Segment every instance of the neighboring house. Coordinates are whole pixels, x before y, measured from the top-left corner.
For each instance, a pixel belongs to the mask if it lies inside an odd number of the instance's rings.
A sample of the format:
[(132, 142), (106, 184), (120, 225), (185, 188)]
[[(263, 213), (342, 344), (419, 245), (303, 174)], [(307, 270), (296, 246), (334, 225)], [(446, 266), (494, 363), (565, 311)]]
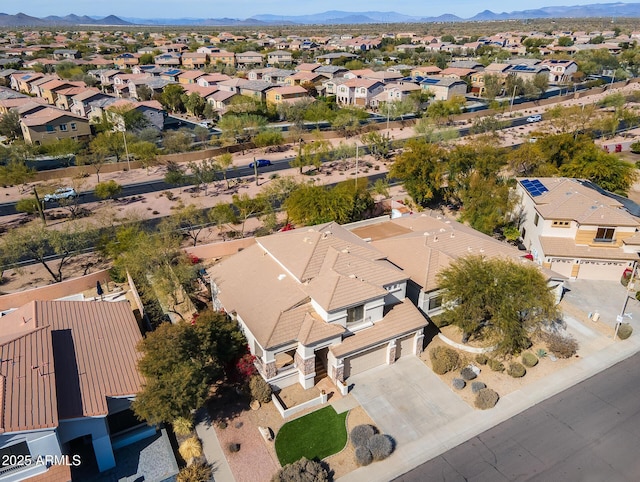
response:
[(467, 68), (452, 67), (448, 67), (440, 72), (438, 75), (447, 78), (451, 78), (459, 80), (467, 78), (477, 71), (476, 70)]
[(87, 91), (87, 87), (75, 86), (57, 90), (56, 93), (57, 97), (55, 105), (57, 107), (64, 110), (70, 110), (73, 103), (73, 97), (77, 95)]
[(145, 117), (146, 121), (144, 128), (154, 128), (161, 131), (164, 129), (164, 124), (167, 114), (163, 106), (157, 100), (151, 100), (142, 102), (134, 101), (127, 99), (119, 99), (111, 103), (101, 112), (96, 108), (91, 116), (102, 115), (103, 111), (115, 126), (124, 126), (124, 119), (119, 112), (124, 111), (130, 111), (134, 109), (138, 111)]
[(399, 72), (387, 71), (376, 71), (369, 74), (362, 75), (362, 77), (368, 79), (373, 80), (377, 80), (385, 84), (398, 81), (398, 80), (402, 79), (403, 75)]
[(264, 59), (263, 55), (257, 52), (253, 51), (246, 51), (235, 55), (236, 64), (241, 68), (245, 68), (248, 66), (258, 65), (262, 64)]
[(371, 100), (377, 95), (383, 91), (384, 85), (383, 83), (377, 80), (364, 79), (360, 78), (355, 78), (337, 86), (337, 94), (336, 99), (339, 104), (348, 105), (355, 105), (363, 107), (369, 106)]
[(536, 75), (542, 74), (546, 75), (550, 75), (550, 70), (549, 66), (540, 64), (535, 65), (521, 64), (512, 65), (510, 69), (508, 70), (508, 74), (513, 74), (520, 78), (524, 81), (533, 81)]
[(156, 66), (164, 68), (169, 67), (179, 67), (181, 64), (181, 55), (178, 53), (171, 52), (173, 53), (165, 53), (158, 55), (154, 57), (154, 63)]
[(223, 74), (205, 74), (205, 75), (197, 79), (197, 84), (206, 87), (208, 87), (216, 85), (220, 82), (230, 80), (231, 78), (230, 76)]
[(84, 82), (78, 81), (50, 80), (50, 81), (42, 84), (38, 87), (40, 94), (39, 96), (45, 99), (50, 105), (56, 105), (59, 92), (75, 87), (80, 87), (84, 89), (88, 88)]
[[(113, 445), (124, 443), (115, 432), (113, 421), (126, 413), (133, 398), (141, 389), (143, 381), (136, 367), (140, 356), (135, 347), (142, 337), (129, 302), (33, 301), (0, 317), (0, 442), (0, 454), (17, 456), (3, 458), (0, 479), (14, 482), (41, 475), (37, 480), (71, 480), (68, 466), (61, 471), (59, 465), (48, 463), (20, 465), (20, 460), (29, 457), (34, 461), (39, 457), (69, 455), (69, 462), (78, 460), (73, 458), (77, 444), (91, 444), (99, 471), (105, 471), (115, 466)], [(152, 428), (148, 436), (156, 433)]]
[(441, 100), (445, 101), (457, 96), (465, 96), (467, 91), (467, 86), (466, 82), (452, 78), (434, 77), (426, 77), (420, 82), (420, 86), (425, 90), (427, 90), (434, 95), (434, 100)]
[(285, 80), (285, 84), (290, 86), (299, 85), (309, 84), (318, 85), (322, 82), (326, 80), (326, 76), (314, 72), (304, 71), (296, 72), (289, 76)]
[(51, 107), (47, 107), (21, 117), (20, 123), (25, 142), (30, 144), (41, 145), (49, 144), (61, 139), (68, 138), (72, 138), (78, 140), (90, 137), (91, 131), (88, 120), (84, 118), (56, 108)]
[(439, 74), (442, 70), (436, 66), (425, 66), (421, 67), (417, 67), (411, 70), (411, 77), (415, 78), (420, 77), (435, 76)]
[(297, 383), (306, 388), (312, 388), (325, 371), (343, 393), (347, 392), (346, 379), (374, 367), (395, 362), (397, 358), (419, 354), (423, 349), (424, 329), (429, 322), (406, 297), (407, 276), (375, 248), (334, 222), (258, 238), (255, 244), (217, 263), (210, 270), (214, 308), (224, 310), (236, 320), (245, 334), (260, 373), (270, 384), (280, 388)]
[(274, 87), (266, 92), (266, 101), (268, 104), (275, 105), (287, 102), (296, 102), (305, 99), (312, 100), (313, 98), (309, 95), (307, 90), (300, 86), (282, 86), (278, 87)]
[(281, 85), (286, 83), (286, 79), (293, 74), (295, 71), (284, 69), (276, 69), (272, 68), (267, 72), (263, 72), (261, 80), (274, 84)]
[(549, 82), (555, 84), (562, 83), (566, 83), (570, 81), (575, 73), (578, 71), (578, 66), (576, 62), (572, 60), (546, 59), (541, 62), (541, 64), (546, 66), (550, 69), (549, 76)]
[(201, 69), (205, 67), (208, 62), (207, 54), (203, 53), (193, 52), (183, 53), (181, 58), (182, 60), (182, 66), (187, 69)]
[(269, 82), (261, 81), (246, 81), (242, 84), (238, 85), (237, 92), (241, 95), (253, 98), (263, 103), (266, 99), (266, 95), (269, 89), (273, 88), (275, 86)]
[(74, 49), (57, 49), (53, 51), (53, 58), (56, 60), (72, 60), (77, 59), (81, 57), (81, 55), (78, 50)]
[(199, 70), (189, 70), (178, 75), (178, 82), (181, 84), (197, 84), (198, 79), (206, 75), (208, 75)]
[(584, 181), (567, 178), (519, 178), (516, 187), (516, 193), (520, 198), (521, 221), (520, 228), (524, 244), (530, 251), (535, 261), (559, 273), (572, 278), (607, 280), (619, 280), (626, 269), (639, 259), (640, 245), (640, 221), (629, 213), (620, 202), (593, 189)]
[(230, 52), (225, 50), (219, 50), (219, 49), (210, 53), (209, 52), (210, 64), (214, 66), (217, 65), (223, 65), (229, 67), (234, 67), (236, 64), (236, 56), (234, 52)]
[(293, 62), (293, 58), (292, 53), (287, 51), (281, 50), (277, 50), (267, 54), (267, 65), (281, 64), (280, 65), (286, 64), (290, 64)]
[(116, 56), (113, 61), (116, 66), (120, 68), (129, 68), (139, 64), (139, 60), (140, 54), (127, 53), (123, 53)]
[(75, 114), (84, 117), (88, 117), (91, 110), (89, 103), (92, 101), (107, 98), (113, 98), (113, 97), (94, 88), (90, 88), (72, 97), (72, 104), (70, 107), (70, 111)]
[(208, 101), (218, 112), (224, 113), (230, 104), (232, 99), (239, 94), (228, 91), (219, 90), (206, 97)]
[[(363, 239), (370, 240), (371, 245), (385, 255), (386, 259), (402, 269), (408, 279), (406, 292), (408, 297), (421, 311), (429, 316), (439, 315), (444, 309), (442, 301), (442, 291), (439, 286), (437, 276), (440, 271), (459, 258), (470, 255), (478, 255), (490, 258), (503, 257), (522, 262), (530, 263), (518, 249), (475, 230), (463, 224), (431, 212), (431, 214), (410, 214), (398, 213), (396, 218), (380, 223), (355, 228), (351, 231)], [(565, 277), (542, 267), (540, 268), (559, 302), (562, 294)]]
[(357, 59), (359, 56), (356, 54), (345, 52), (333, 52), (335, 53), (330, 53), (318, 56), (315, 60), (321, 63), (328, 65), (332, 63), (333, 61), (344, 58), (353, 59)]
[(385, 85), (384, 90), (373, 98), (370, 103), (371, 107), (376, 108), (380, 107), (381, 104), (401, 101), (407, 99), (412, 92), (420, 92), (421, 88), (418, 84), (411, 82), (402, 82), (392, 83)]
[(327, 65), (321, 65), (313, 70), (314, 73), (320, 74), (330, 79), (343, 77), (348, 71), (348, 69), (339, 66)]

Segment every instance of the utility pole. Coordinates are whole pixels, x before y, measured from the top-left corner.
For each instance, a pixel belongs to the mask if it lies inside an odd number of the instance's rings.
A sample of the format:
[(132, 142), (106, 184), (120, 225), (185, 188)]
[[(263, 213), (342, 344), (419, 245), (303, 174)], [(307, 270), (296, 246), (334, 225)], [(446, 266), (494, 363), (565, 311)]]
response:
[(626, 288), (625, 295), (621, 310), (620, 315), (617, 316), (616, 321), (616, 325), (614, 334), (613, 338), (615, 342), (619, 329), (619, 328), (623, 321), (625, 315), (625, 311), (628, 301), (629, 296), (629, 292), (633, 285), (633, 282), (636, 269), (636, 261), (634, 261), (630, 278)]
[(359, 147), (357, 141), (356, 142), (356, 154), (355, 173), (355, 185), (357, 191), (358, 172), (358, 167), (359, 151)]
[(511, 114), (512, 110), (514, 102), (517, 87), (517, 83), (514, 87), (511, 100), (510, 107), (510, 112)]

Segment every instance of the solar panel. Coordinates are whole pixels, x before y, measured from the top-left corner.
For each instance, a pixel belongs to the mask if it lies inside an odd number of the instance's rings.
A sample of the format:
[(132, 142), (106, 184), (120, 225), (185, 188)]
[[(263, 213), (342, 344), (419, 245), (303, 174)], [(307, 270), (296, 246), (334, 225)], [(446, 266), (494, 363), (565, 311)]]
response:
[(441, 80), (439, 79), (425, 79), (421, 82), (424, 84), (436, 84)]
[(524, 188), (530, 193), (532, 197), (536, 197), (541, 195), (549, 190), (537, 179), (532, 180), (524, 179), (521, 183)]

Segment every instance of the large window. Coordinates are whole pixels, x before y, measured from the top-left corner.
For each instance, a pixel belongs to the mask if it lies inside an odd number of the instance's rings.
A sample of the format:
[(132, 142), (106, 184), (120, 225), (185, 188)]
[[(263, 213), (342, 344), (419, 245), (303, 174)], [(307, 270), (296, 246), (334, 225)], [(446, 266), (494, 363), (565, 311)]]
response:
[(363, 322), (364, 318), (364, 305), (359, 306), (347, 309), (347, 325), (355, 324)]
[(615, 240), (614, 238), (615, 228), (609, 227), (602, 227), (597, 229), (596, 236), (594, 240), (596, 242), (614, 242)]
[(437, 296), (436, 296), (429, 298), (428, 309), (430, 311), (440, 308), (442, 304), (443, 299), (441, 295)]

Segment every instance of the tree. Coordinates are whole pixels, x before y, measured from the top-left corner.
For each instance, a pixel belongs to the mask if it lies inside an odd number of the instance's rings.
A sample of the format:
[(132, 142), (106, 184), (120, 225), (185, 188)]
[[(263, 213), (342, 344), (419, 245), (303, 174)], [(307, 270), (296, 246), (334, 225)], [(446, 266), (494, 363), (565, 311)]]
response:
[(154, 63), (154, 58), (152, 53), (145, 53), (140, 56), (139, 60), (139, 64), (142, 65), (153, 65)]
[(191, 146), (192, 142), (192, 138), (190, 132), (181, 130), (176, 131), (168, 132), (164, 133), (163, 145), (166, 153), (176, 153), (185, 152), (189, 150)]
[(446, 152), (438, 146), (419, 139), (413, 139), (407, 142), (405, 151), (397, 156), (389, 172), (390, 177), (398, 179), (403, 182), (404, 187), (415, 202), (420, 205), (425, 206), (431, 201), (443, 197), (444, 176), (446, 168), (444, 160)]
[(515, 204), (515, 200), (507, 183), (495, 176), (483, 177), (479, 172), (472, 172), (468, 184), (459, 194), (462, 205), (461, 220), (467, 222), (476, 230), (491, 235), (509, 222), (508, 216)]
[(184, 94), (182, 98), (182, 102), (188, 113), (192, 115), (197, 117), (201, 117), (204, 111), (207, 101), (197, 92), (193, 92), (189, 94)]
[(0, 184), (5, 186), (16, 185), (21, 185), (21, 192), (25, 191), (25, 185), (35, 177), (36, 173), (35, 169), (28, 167), (24, 161), (15, 160), (11, 160), (5, 165), (0, 166)]
[(380, 161), (388, 158), (390, 153), (389, 139), (377, 131), (372, 131), (362, 135), (361, 138), (364, 143), (369, 146), (369, 152), (373, 155), (375, 159)]
[(515, 74), (512, 73), (507, 75), (505, 79), (505, 90), (507, 94), (511, 97), (522, 95), (524, 92), (524, 83), (523, 79), (519, 77)]
[(332, 121), (332, 128), (347, 137), (354, 135), (360, 131), (361, 127), (361, 121), (367, 116), (366, 112), (356, 109), (340, 109)]
[(236, 212), (230, 204), (220, 203), (212, 207), (208, 212), (207, 216), (210, 221), (216, 224), (220, 234), (224, 240), (225, 236), (224, 227), (232, 224), (236, 224), (238, 220)]
[(194, 128), (193, 133), (197, 141), (203, 143), (207, 142), (210, 139), (211, 135), (208, 128), (205, 127), (200, 125), (198, 125)]
[(261, 148), (272, 146), (278, 146), (284, 144), (284, 138), (281, 132), (277, 130), (273, 129), (265, 129), (257, 134), (254, 139), (254, 143), (256, 147)]
[(139, 101), (148, 101), (152, 99), (153, 97), (154, 92), (153, 91), (150, 87), (145, 84), (141, 84), (137, 86), (136, 87), (136, 91), (137, 97)]
[(330, 143), (322, 138), (321, 136), (317, 136), (316, 140), (311, 141), (300, 145), (298, 155), (295, 159), (290, 162), (290, 166), (299, 168), (301, 174), (305, 166), (313, 166), (318, 169), (321, 168), (323, 160), (328, 158), (330, 153)]
[(443, 291), (443, 303), (447, 308), (443, 315), (445, 320), (459, 327), (463, 332), (463, 341), (485, 329), (498, 336), (498, 351), (507, 354), (516, 354), (530, 346), (529, 333), (546, 323), (555, 321), (558, 316), (554, 295), (546, 284), (546, 279), (535, 265), (503, 258), (488, 259), (482, 256), (468, 256), (457, 259), (437, 274), (438, 285)]
[(178, 186), (185, 184), (187, 181), (187, 177), (183, 167), (175, 162), (173, 161), (168, 161), (166, 166), (167, 170), (165, 174), (164, 179), (165, 183)]
[(149, 168), (155, 165), (157, 165), (158, 161), (157, 157), (158, 151), (156, 144), (148, 141), (140, 141), (134, 143), (129, 146), (129, 150), (133, 157), (140, 162), (140, 163), (146, 170), (147, 175), (149, 175)]
[(31, 197), (25, 198), (18, 200), (15, 207), (16, 211), (25, 213), (30, 214), (34, 214), (39, 212), (38, 200), (33, 196)]
[[(93, 138), (89, 145), (90, 152), (100, 157), (100, 159), (107, 160), (105, 159), (111, 156), (115, 156), (117, 161), (124, 152), (124, 141), (122, 132), (113, 132), (109, 131), (107, 132), (100, 132)], [(135, 139), (132, 138), (128, 139), (129, 143)]]
[(492, 101), (502, 92), (503, 88), (503, 83), (501, 78), (496, 74), (486, 74), (484, 77), (484, 96), (488, 101)]
[(5, 136), (10, 140), (23, 137), (22, 131), (20, 123), (20, 118), (18, 112), (14, 110), (10, 110), (4, 114), (0, 118), (0, 135)]
[(186, 206), (182, 206), (170, 217), (170, 221), (175, 225), (175, 227), (183, 231), (193, 242), (193, 246), (197, 246), (197, 241), (199, 236), (205, 227), (206, 217), (204, 211), (192, 204)]
[(540, 73), (535, 76), (533, 80), (533, 86), (536, 90), (539, 98), (547, 91), (549, 85), (549, 79), (548, 75), (544, 73)]
[(163, 90), (162, 94), (160, 96), (160, 102), (172, 112), (183, 112), (184, 108), (183, 99), (184, 89), (181, 85), (177, 84), (168, 84)]
[(172, 421), (179, 417), (188, 417), (192, 411), (201, 407), (207, 399), (210, 387), (215, 382), (224, 379), (226, 366), (244, 353), (246, 341), (234, 322), (223, 313), (207, 311), (199, 315), (194, 325), (182, 322), (177, 324), (163, 323), (154, 331), (148, 333), (138, 346), (142, 356), (138, 365), (140, 372), (145, 378), (145, 383), (131, 406), (138, 417), (152, 424)]
[(423, 136), (426, 142), (439, 143), (446, 143), (459, 137), (459, 133), (457, 129), (453, 128), (439, 128), (434, 120), (427, 116), (420, 118), (414, 126), (415, 133), (419, 136)]
[(335, 116), (335, 112), (324, 102), (318, 100), (309, 105), (304, 113), (304, 120), (315, 123), (317, 129), (319, 129), (319, 123), (322, 121), (331, 121)]
[(100, 199), (115, 199), (116, 196), (122, 192), (122, 186), (113, 180), (109, 180), (109, 181), (98, 183), (95, 188), (95, 195)]
[(264, 198), (259, 196), (251, 198), (248, 194), (244, 193), (239, 195), (235, 193), (232, 197), (233, 205), (237, 211), (239, 219), (241, 223), (241, 229), (240, 236), (244, 238), (245, 230), (245, 224), (248, 218), (255, 216), (262, 212), (265, 207)]
[[(71, 261), (80, 254), (79, 250), (88, 246), (90, 238), (90, 233), (82, 227), (75, 225), (66, 225), (61, 229), (48, 229), (42, 223), (38, 222), (24, 227), (9, 230), (2, 239), (2, 249), (14, 262), (32, 259), (44, 266), (54, 282), (61, 282), (64, 278), (63, 271)], [(50, 255), (56, 255), (55, 259), (51, 259)]]
[(216, 180), (216, 175), (221, 169), (217, 163), (211, 159), (206, 159), (198, 163), (193, 161), (188, 163), (187, 166), (190, 170), (192, 175), (195, 179), (196, 186), (197, 186), (199, 190), (200, 185), (204, 185), (205, 191), (205, 195), (208, 195), (208, 184)]

